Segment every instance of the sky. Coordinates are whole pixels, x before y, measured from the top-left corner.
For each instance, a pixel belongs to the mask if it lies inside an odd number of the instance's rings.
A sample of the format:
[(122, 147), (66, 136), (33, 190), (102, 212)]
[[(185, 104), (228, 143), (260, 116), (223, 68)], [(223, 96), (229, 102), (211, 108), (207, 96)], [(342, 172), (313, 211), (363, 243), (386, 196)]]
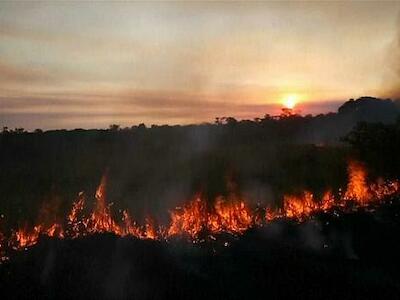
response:
[(71, 128), (105, 128), (112, 124), (130, 126), (141, 123), (149, 124), (181, 124), (213, 122), (216, 117), (230, 116), (240, 119), (250, 119), (268, 114), (278, 114), (285, 100), (295, 99), (296, 109), (303, 114), (314, 114), (335, 111), (340, 104), (349, 99), (365, 95), (380, 96), (384, 94), (385, 84), (396, 76), (390, 62), (399, 26), (400, 2), (345, 2), (60, 2), (0, 2), (0, 126), (47, 129)]

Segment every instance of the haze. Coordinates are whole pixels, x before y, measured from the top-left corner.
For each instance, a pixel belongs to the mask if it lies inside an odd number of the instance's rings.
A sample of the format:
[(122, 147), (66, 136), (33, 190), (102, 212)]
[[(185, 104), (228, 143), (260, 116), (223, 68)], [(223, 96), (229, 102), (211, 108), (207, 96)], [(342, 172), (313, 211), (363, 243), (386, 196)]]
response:
[(0, 7), (0, 125), (30, 129), (77, 128), (107, 127), (112, 123), (129, 126), (143, 122), (147, 124), (180, 124), (212, 122), (215, 117), (230, 116), (240, 119), (279, 113), (283, 101), (290, 95), (296, 95), (298, 109), (303, 113), (322, 113), (335, 110), (345, 100), (365, 95), (383, 96), (385, 83), (394, 76), (389, 61), (397, 33), (400, 2), (343, 2), (193, 3), (160, 3), (46, 2), (1, 2)]

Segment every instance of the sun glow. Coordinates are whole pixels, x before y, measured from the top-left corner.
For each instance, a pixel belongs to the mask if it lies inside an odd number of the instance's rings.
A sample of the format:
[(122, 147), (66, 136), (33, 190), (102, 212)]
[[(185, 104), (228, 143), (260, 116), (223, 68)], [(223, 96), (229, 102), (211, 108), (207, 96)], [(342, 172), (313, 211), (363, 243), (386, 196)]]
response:
[(285, 108), (292, 109), (295, 107), (299, 100), (299, 96), (295, 94), (288, 94), (283, 97), (282, 103)]

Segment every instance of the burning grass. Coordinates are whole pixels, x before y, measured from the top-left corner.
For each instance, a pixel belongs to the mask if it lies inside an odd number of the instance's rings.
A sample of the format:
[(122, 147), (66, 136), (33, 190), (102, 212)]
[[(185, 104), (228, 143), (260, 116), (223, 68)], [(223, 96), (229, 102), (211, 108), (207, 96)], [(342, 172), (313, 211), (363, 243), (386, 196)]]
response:
[(335, 208), (345, 211), (350, 208), (355, 209), (377, 205), (386, 198), (398, 194), (400, 190), (400, 182), (379, 179), (375, 182), (368, 182), (366, 169), (360, 162), (350, 162), (348, 168), (348, 183), (346, 189), (335, 197), (332, 191), (327, 191), (320, 199), (316, 198), (312, 192), (306, 191), (299, 195), (284, 195), (281, 207), (277, 208), (270, 207), (253, 209), (246, 203), (249, 203), (235, 192), (231, 192), (225, 197), (219, 196), (211, 202), (206, 201), (202, 194), (198, 194), (190, 201), (182, 206), (176, 208), (170, 212), (170, 223), (166, 226), (155, 226), (153, 220), (148, 217), (143, 225), (137, 224), (127, 210), (122, 211), (122, 215), (119, 220), (115, 218), (106, 197), (107, 179), (104, 175), (95, 194), (95, 204), (91, 213), (85, 213), (87, 200), (83, 192), (79, 194), (69, 213), (62, 222), (40, 222), (31, 228), (25, 226), (12, 231), (8, 236), (0, 232), (0, 254), (3, 261), (7, 257), (6, 253), (10, 249), (18, 250), (25, 249), (36, 244), (41, 236), (63, 239), (72, 239), (100, 233), (111, 233), (119, 237), (131, 236), (139, 239), (166, 240), (177, 237), (184, 237), (194, 242), (198, 242), (205, 234), (211, 237), (223, 233), (234, 235), (240, 235), (250, 228), (267, 224), (279, 218), (289, 218), (300, 222), (306, 220), (316, 213), (329, 211)]

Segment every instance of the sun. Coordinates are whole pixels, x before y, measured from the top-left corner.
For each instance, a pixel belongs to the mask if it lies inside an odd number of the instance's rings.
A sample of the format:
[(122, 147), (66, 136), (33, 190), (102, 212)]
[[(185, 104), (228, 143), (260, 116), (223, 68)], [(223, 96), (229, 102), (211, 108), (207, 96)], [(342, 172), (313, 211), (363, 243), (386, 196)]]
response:
[(285, 108), (292, 109), (295, 107), (298, 102), (299, 98), (298, 95), (294, 94), (287, 94), (289, 95), (285, 95), (282, 100), (282, 103)]

